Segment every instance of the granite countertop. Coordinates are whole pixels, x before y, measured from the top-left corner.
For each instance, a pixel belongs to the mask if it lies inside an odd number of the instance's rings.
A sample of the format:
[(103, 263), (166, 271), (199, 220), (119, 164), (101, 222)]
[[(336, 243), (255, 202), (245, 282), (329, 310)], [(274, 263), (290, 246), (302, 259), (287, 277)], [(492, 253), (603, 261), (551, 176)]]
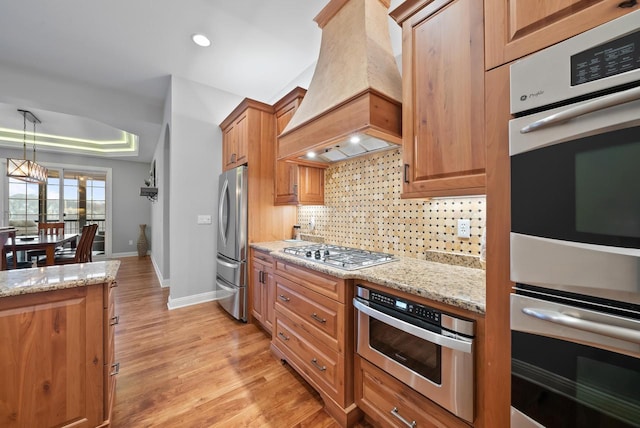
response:
[(477, 313), (484, 314), (486, 297), (485, 288), (485, 271), (480, 269), (417, 259), (398, 257), (397, 261), (352, 271), (347, 271), (309, 261), (287, 254), (282, 251), (285, 247), (314, 244), (309, 242), (274, 241), (250, 244), (253, 249), (269, 252), (275, 258), (344, 279), (360, 279), (401, 291), (423, 297)]
[(92, 285), (114, 280), (120, 265), (120, 260), (113, 260), (79, 264), (74, 264), (15, 270), (0, 271), (0, 298), (25, 294)]

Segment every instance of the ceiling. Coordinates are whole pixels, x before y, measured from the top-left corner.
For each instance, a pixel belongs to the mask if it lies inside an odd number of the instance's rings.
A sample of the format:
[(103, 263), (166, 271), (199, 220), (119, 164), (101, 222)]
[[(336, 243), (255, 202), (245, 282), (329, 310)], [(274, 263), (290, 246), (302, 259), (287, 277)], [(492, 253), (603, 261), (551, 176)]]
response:
[[(140, 152), (133, 160), (150, 161), (159, 135), (165, 95), (172, 75), (246, 97), (268, 102), (288, 88), (294, 79), (313, 66), (318, 56), (321, 33), (313, 19), (326, 4), (328, 0), (69, 0), (21, 0), (5, 2), (0, 16), (0, 66), (48, 75), (81, 85), (115, 91), (137, 99), (143, 104), (156, 106), (158, 127), (141, 126)], [(86, 122), (79, 124), (71, 117), (55, 118), (58, 128), (68, 127), (70, 133), (82, 128), (84, 134), (91, 134), (90, 124)], [(202, 49), (191, 42), (190, 35), (203, 32), (212, 40), (212, 46)], [(393, 23), (391, 33), (394, 52), (400, 53), (400, 29)], [(10, 102), (0, 108), (0, 128), (5, 114), (16, 108), (31, 109), (34, 106), (11, 106)], [(12, 120), (22, 131), (22, 116), (16, 113)], [(402, 2), (392, 0), (392, 8)], [(136, 125), (125, 131), (136, 132)], [(51, 113), (40, 109), (40, 115)], [(44, 119), (38, 130), (47, 124)]]

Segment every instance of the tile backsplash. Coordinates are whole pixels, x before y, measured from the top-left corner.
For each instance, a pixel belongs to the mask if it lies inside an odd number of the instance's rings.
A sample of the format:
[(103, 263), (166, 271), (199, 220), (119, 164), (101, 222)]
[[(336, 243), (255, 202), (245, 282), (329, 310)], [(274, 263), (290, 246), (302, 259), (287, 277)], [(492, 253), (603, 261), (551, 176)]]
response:
[[(302, 233), (322, 236), (326, 242), (376, 251), (388, 252), (399, 256), (424, 259), (433, 251), (472, 256), (480, 256), (481, 238), (486, 216), (486, 200), (485, 196), (445, 198), (426, 200), (400, 199), (401, 189), (402, 154), (399, 148), (334, 164), (325, 170), (325, 206), (298, 206), (298, 222), (302, 227)], [(457, 219), (471, 219), (471, 237), (465, 240), (457, 237)], [(315, 230), (310, 230), (310, 221), (315, 219)]]

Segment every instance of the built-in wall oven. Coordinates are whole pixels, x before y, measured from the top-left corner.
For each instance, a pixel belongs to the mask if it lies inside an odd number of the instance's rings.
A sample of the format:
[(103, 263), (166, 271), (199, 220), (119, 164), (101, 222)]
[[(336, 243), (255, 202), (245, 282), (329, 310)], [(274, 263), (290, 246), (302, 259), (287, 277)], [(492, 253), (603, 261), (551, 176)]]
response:
[(517, 284), (511, 297), (512, 361), (512, 427), (640, 427), (640, 11), (636, 11), (527, 57), (511, 65), (511, 111), (515, 118), (509, 122), (511, 167), (511, 279)]
[[(358, 285), (353, 303), (357, 314), (357, 353), (362, 357), (462, 419), (472, 422), (474, 415), (474, 340), (475, 326), (473, 321), (460, 318), (410, 300), (403, 299)], [(393, 409), (387, 409), (393, 414)]]

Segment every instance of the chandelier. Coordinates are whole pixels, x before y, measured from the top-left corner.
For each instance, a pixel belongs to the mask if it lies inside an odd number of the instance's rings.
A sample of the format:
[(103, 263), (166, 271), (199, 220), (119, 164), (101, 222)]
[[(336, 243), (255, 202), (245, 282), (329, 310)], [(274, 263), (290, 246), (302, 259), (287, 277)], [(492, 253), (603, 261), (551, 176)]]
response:
[[(32, 112), (25, 110), (17, 109), (23, 116), (23, 159), (7, 159), (7, 176), (23, 181), (33, 183), (42, 183), (46, 182), (48, 169), (36, 163), (36, 124), (41, 122)], [(27, 120), (33, 123), (33, 162), (26, 159), (26, 132)]]

